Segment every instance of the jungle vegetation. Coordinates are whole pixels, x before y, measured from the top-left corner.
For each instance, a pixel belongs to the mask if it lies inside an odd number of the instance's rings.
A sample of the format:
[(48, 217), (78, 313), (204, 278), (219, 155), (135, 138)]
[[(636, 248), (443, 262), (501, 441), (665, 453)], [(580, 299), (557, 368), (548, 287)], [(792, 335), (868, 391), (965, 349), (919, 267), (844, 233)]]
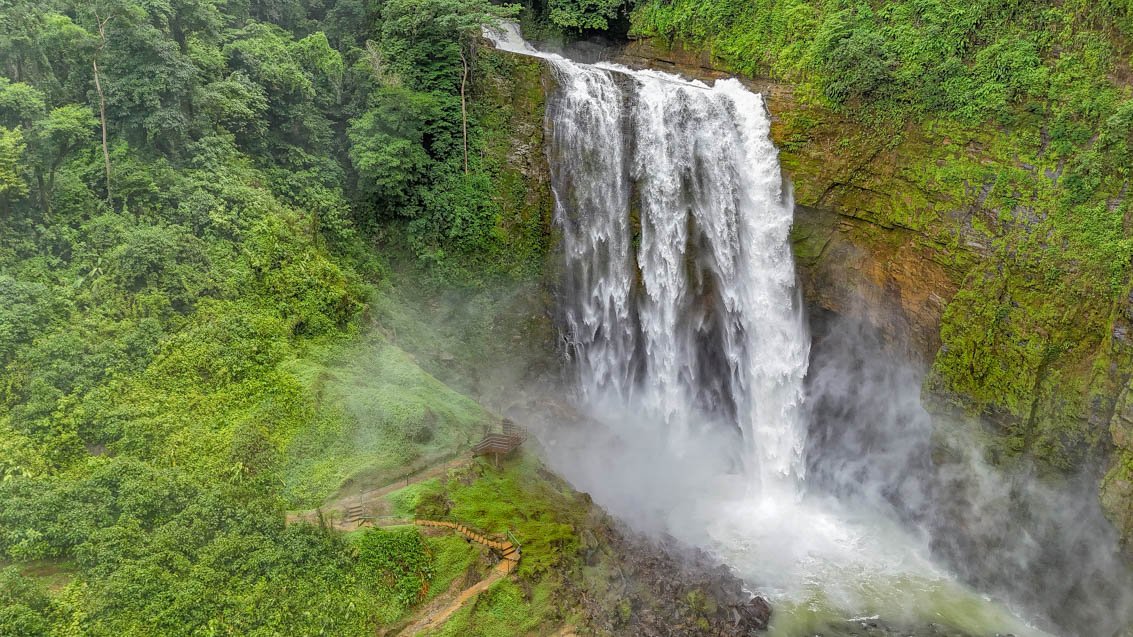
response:
[(422, 454), (438, 453), (490, 417), (480, 407), (431, 378), (397, 347), (366, 332), (395, 254), (412, 262), (424, 284), (474, 286), (530, 267), (501, 249), (493, 168), (485, 158), (485, 109), (472, 104), (480, 27), (515, 10), (480, 0), (96, 0), (5, 0), (0, 3), (0, 635), (368, 634), (415, 602), (421, 576), (450, 578), (467, 566), (467, 547), (444, 539), (423, 541), (416, 531), (350, 538), (317, 526), (284, 524), (284, 510), (318, 504), (355, 470), (400, 468)]

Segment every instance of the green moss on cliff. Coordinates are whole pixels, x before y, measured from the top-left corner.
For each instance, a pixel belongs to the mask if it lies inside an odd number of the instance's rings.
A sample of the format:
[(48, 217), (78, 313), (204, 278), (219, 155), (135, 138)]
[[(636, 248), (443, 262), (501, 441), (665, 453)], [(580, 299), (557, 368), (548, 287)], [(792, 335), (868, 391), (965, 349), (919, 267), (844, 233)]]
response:
[[(1098, 470), (1098, 459), (1119, 448), (1109, 482), (1111, 493), (1127, 493), (1126, 444), (1113, 408), (1133, 369), (1127, 322), (1133, 238), (1129, 226), (1129, 175), (1133, 159), (1133, 94), (1128, 83), (1133, 13), (1128, 6), (1078, 0), (1062, 3), (980, 2), (961, 5), (940, 0), (905, 0), (885, 3), (790, 1), (737, 4), (721, 0), (648, 0), (633, 13), (634, 32), (657, 46), (707, 50), (717, 66), (752, 76), (789, 80), (793, 90), (769, 99), (776, 120), (773, 131), (801, 205), (832, 209), (883, 228), (910, 229), (957, 289), (941, 319), (939, 349), (927, 385), (936, 400), (989, 422), (993, 455), (1002, 461), (1025, 455), (1056, 471)], [(802, 264), (818, 259), (825, 241), (816, 233), (795, 232)], [(893, 250), (873, 233), (857, 232), (857, 240), (882, 253)], [(1106, 502), (1112, 512), (1129, 504), (1115, 495)]]
[(493, 233), (494, 242), (483, 259), (487, 273), (503, 271), (513, 276), (528, 277), (540, 274), (548, 244), (547, 237), (551, 212), (550, 182), (543, 153), (543, 119), (546, 92), (544, 85), (545, 66), (540, 60), (489, 50), (482, 50), (477, 59), (473, 106), (473, 114), (479, 124), (485, 164), (493, 181), (492, 191), (499, 209)]

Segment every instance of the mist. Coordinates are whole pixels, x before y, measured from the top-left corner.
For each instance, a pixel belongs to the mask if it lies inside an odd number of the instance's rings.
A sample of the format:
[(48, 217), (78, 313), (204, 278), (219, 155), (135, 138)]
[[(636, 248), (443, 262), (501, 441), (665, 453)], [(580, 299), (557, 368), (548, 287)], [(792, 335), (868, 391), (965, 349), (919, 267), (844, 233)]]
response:
[(664, 427), (644, 406), (614, 399), (584, 402), (545, 398), (512, 405), (508, 414), (529, 423), (549, 466), (635, 530), (702, 548), (724, 561), (757, 592), (769, 596), (783, 612), (776, 633), (785, 635), (863, 616), (875, 616), (913, 629), (927, 622), (942, 622), (974, 634), (1120, 635), (1133, 616), (1133, 582), (1118, 546), (1116, 533), (1102, 514), (1091, 476), (1078, 476), (1055, 486), (1042, 481), (1023, 465), (1006, 470), (988, 464), (971, 432), (977, 421), (958, 422), (929, 414), (920, 398), (925, 364), (903, 358), (875, 327), (847, 318), (818, 312), (810, 318), (814, 336), (806, 382), (806, 492), (800, 497), (754, 489), (738, 457), (742, 436), (727, 419), (702, 419), (678, 440), (660, 433)]
[(925, 364), (908, 360), (873, 327), (850, 319), (826, 314), (811, 317), (815, 342), (807, 381), (809, 430), (807, 459), (813, 488), (838, 496), (841, 501), (883, 512), (926, 540), (930, 556), (963, 581), (1012, 605), (1024, 616), (1060, 635), (1115, 635), (1131, 622), (1133, 581), (1120, 550), (1116, 532), (1103, 515), (1097, 495), (1097, 476), (1081, 475), (1043, 482), (1023, 460), (1011, 467), (993, 467), (985, 458), (976, 435), (988, 425), (975, 419), (927, 412), (921, 398)]
[(590, 66), (533, 50), (512, 27), (499, 34), (498, 47), (547, 59), (557, 83), (547, 105), (548, 150), (563, 271), (555, 292), (555, 318), (563, 366), (563, 387), (550, 387), (542, 399), (517, 399), (504, 413), (529, 423), (551, 468), (637, 531), (676, 539), (712, 553), (778, 608), (772, 635), (806, 634), (873, 616), (914, 633), (933, 624), (970, 634), (1115, 636), (1130, 622), (1133, 582), (1096, 497), (1096, 475), (1047, 484), (1022, 463), (998, 468), (985, 461), (976, 433), (985, 425), (973, 419), (929, 414), (921, 395), (927, 365), (903, 354), (911, 348), (852, 316), (878, 317), (883, 308), (833, 315), (802, 308), (788, 236), (793, 210), (790, 187), (783, 182), (762, 99), (731, 79), (709, 85), (662, 73), (601, 63)]

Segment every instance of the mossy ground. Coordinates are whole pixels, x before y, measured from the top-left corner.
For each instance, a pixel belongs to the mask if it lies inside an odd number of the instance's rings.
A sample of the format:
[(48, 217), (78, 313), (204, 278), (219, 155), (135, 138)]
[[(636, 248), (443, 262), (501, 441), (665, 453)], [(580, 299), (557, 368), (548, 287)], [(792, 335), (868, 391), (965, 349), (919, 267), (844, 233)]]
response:
[(475, 601), (456, 613), (441, 627), (425, 634), (435, 637), (506, 637), (531, 634), (547, 624), (550, 615), (554, 613), (552, 607), (553, 585), (549, 583), (540, 583), (525, 591), (520, 584), (507, 580), (501, 580), (480, 595)]
[[(580, 531), (593, 521), (590, 499), (574, 491), (545, 470), (537, 459), (529, 453), (520, 452), (514, 457), (503, 459), (498, 467), (484, 458), (450, 471), (445, 477), (411, 485), (386, 496), (395, 515), (440, 519), (451, 518), (490, 534), (501, 535), (510, 532), (522, 545), (522, 558), (514, 578), (498, 582), (431, 634), (500, 636), (529, 634), (532, 630), (558, 623), (576, 602), (566, 592), (564, 584), (569, 574), (578, 572), (581, 548)], [(456, 564), (471, 566), (456, 559), (444, 560), (454, 566), (446, 571), (454, 574)], [(441, 586), (440, 576), (434, 581)]]
[(349, 481), (353, 488), (383, 486), (413, 468), (431, 464), (469, 448), (492, 419), (475, 401), (454, 391), (416, 365), (410, 355), (377, 334), (357, 342), (321, 361), (307, 360), (295, 362), (295, 373), (319, 402), (309, 426), (297, 434), (284, 449), (282, 475), (288, 500), (296, 506), (316, 506)]
[(517, 572), (521, 576), (540, 576), (553, 572), (579, 550), (577, 531), (585, 525), (591, 504), (589, 498), (578, 493), (545, 469), (537, 458), (527, 452), (502, 462), (498, 470), (488, 459), (480, 459), (469, 465), (451, 471), (446, 479), (420, 483), (389, 495), (394, 510), (411, 512), (422, 517), (450, 517), (492, 534), (514, 533), (523, 545), (523, 559)]

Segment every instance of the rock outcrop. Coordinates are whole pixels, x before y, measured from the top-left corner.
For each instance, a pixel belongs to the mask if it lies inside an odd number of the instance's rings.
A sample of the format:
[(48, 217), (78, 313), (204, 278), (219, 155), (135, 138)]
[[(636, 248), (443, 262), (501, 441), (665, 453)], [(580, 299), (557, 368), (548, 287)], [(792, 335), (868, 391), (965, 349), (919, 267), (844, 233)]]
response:
[[(1032, 463), (1048, 475), (1088, 473), (1100, 482), (1103, 504), (1126, 538), (1133, 534), (1133, 421), (1127, 416), (1133, 360), (1133, 298), (1124, 265), (1068, 252), (1060, 195), (1067, 166), (1052, 156), (1042, 121), (1016, 131), (993, 125), (963, 126), (939, 121), (862, 123), (797, 96), (789, 84), (753, 78), (746, 83), (763, 93), (773, 119), (772, 133), (797, 204), (793, 238), (806, 300), (813, 307), (862, 320), (880, 329), (894, 349), (930, 368), (925, 395), (931, 409), (984, 430), (993, 461)], [(625, 48), (622, 61), (707, 78), (723, 74), (708, 51), (660, 41), (638, 39)], [(1117, 211), (1125, 191), (1120, 184), (1109, 184), (1117, 194), (1103, 204)]]

